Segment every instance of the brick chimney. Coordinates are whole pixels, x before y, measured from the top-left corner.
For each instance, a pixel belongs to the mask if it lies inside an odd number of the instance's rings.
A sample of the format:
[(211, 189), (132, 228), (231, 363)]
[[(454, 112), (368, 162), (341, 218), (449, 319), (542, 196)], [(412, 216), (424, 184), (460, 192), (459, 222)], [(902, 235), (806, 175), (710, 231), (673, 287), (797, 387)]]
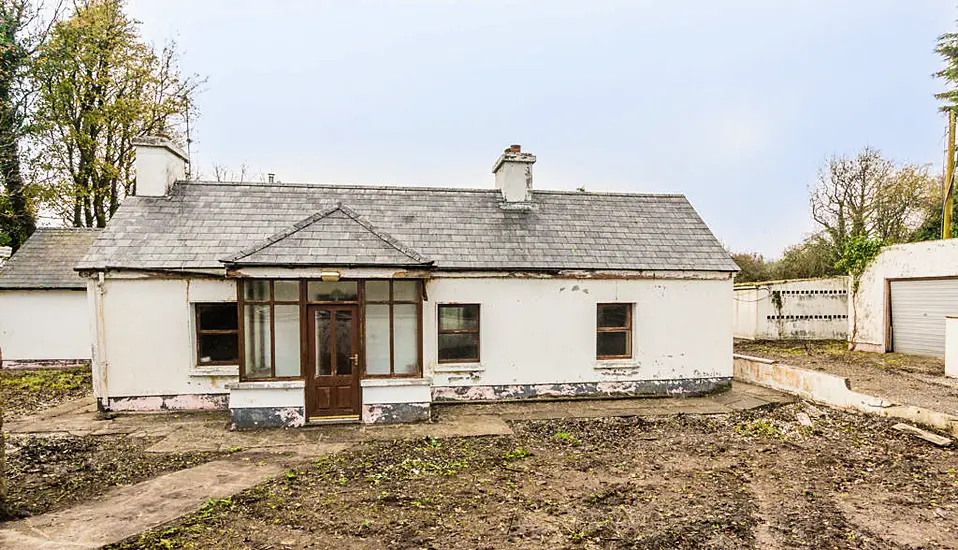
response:
[(169, 137), (160, 135), (140, 138), (133, 141), (135, 152), (136, 187), (135, 196), (164, 196), (168, 194), (174, 182), (180, 180), (185, 180), (188, 158), (184, 152), (171, 141)]
[(535, 154), (521, 152), (521, 145), (515, 144), (507, 148), (500, 156), (493, 167), (496, 189), (500, 190), (506, 202), (511, 203), (530, 202), (532, 198), (533, 174), (532, 167), (536, 160)]

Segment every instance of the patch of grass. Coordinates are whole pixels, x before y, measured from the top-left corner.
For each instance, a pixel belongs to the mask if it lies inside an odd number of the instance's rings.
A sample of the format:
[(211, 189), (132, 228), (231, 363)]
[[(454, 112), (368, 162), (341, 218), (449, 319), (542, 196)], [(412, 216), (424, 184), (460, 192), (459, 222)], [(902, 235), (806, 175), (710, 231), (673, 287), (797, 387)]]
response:
[(564, 431), (560, 431), (555, 433), (553, 437), (558, 440), (562, 441), (574, 446), (578, 446), (581, 442), (576, 438), (569, 433)]
[(21, 390), (59, 392), (66, 392), (84, 389), (91, 385), (91, 374), (89, 370), (84, 368), (58, 370), (52, 369), (16, 371), (8, 371), (4, 375), (2, 384), (9, 390)]
[(532, 455), (532, 453), (526, 449), (520, 447), (513, 450), (508, 451), (504, 453), (503, 458), (507, 460), (516, 460), (525, 458)]
[(766, 418), (761, 418), (753, 420), (740, 422), (732, 428), (737, 433), (745, 437), (773, 438), (777, 439), (783, 437), (783, 433), (773, 422)]

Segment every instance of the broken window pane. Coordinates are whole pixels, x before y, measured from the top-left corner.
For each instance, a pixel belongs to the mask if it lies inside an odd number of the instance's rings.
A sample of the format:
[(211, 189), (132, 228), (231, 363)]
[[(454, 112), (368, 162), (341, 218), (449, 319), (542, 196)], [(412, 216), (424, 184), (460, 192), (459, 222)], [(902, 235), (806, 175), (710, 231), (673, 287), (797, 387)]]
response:
[(618, 331), (614, 332), (597, 332), (597, 356), (602, 357), (618, 356), (622, 357), (631, 355), (629, 347), (629, 333), (624, 331)]
[(251, 378), (271, 377), (271, 360), (270, 305), (246, 305), (244, 314), (245, 354), (245, 376)]

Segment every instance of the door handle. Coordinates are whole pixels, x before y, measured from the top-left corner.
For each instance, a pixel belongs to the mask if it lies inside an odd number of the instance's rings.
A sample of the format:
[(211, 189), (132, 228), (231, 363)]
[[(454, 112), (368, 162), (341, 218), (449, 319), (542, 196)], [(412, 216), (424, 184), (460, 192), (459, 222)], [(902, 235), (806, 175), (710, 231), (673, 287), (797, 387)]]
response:
[(359, 356), (358, 354), (354, 354), (352, 357), (353, 366), (356, 368), (358, 368), (359, 364)]

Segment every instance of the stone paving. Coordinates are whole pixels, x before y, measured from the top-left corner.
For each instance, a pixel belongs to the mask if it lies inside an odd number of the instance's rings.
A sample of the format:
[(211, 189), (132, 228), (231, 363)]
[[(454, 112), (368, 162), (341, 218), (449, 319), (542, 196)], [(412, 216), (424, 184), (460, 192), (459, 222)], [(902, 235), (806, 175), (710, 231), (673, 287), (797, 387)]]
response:
[(521, 420), (623, 416), (651, 416), (681, 414), (721, 414), (794, 400), (783, 393), (736, 382), (728, 393), (696, 398), (653, 398), (435, 405), (433, 422), (385, 426), (331, 425), (305, 428), (232, 432), (227, 429), (229, 419), (225, 413), (183, 413), (129, 414), (106, 418), (98, 414), (91, 398), (56, 407), (38, 415), (9, 424), (9, 433), (95, 435), (124, 434), (130, 437), (163, 438), (147, 451), (160, 453), (217, 450), (235, 452), (227, 458), (169, 474), (131, 486), (114, 489), (101, 498), (67, 509), (0, 525), (0, 547), (24, 549), (97, 548), (172, 521), (201, 507), (208, 498), (224, 498), (257, 484), (301, 462), (338, 452), (369, 439), (386, 439), (466, 437), (512, 434), (507, 421)]

